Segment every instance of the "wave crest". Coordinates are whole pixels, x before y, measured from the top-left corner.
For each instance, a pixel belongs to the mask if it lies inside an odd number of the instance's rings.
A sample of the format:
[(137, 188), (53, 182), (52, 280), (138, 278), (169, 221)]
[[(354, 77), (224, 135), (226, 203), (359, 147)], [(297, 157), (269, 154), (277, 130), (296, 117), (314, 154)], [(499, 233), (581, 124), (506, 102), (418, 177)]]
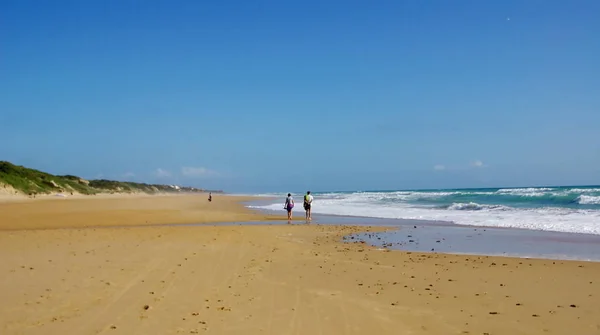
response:
[(577, 200), (579, 204), (592, 205), (600, 205), (600, 196), (594, 196), (584, 195), (580, 195)]
[(509, 188), (507, 189), (500, 189), (496, 192), (499, 193), (530, 193), (545, 192), (552, 191), (555, 189), (553, 188)]
[(454, 203), (446, 208), (446, 209), (451, 210), (468, 210), (472, 211), (481, 210), (510, 210), (510, 208), (505, 206), (499, 205), (493, 205), (479, 204), (474, 202), (470, 202), (468, 203)]

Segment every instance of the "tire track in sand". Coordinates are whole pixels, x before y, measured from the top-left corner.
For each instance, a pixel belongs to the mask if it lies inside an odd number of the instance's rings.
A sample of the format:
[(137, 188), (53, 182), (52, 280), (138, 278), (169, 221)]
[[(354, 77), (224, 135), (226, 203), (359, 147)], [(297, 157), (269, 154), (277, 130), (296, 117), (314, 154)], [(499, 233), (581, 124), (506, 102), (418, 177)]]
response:
[(123, 288), (113, 295), (109, 303), (107, 304), (88, 321), (84, 323), (76, 329), (72, 329), (74, 334), (90, 334), (94, 329), (98, 329), (97, 324), (102, 322), (101, 319), (105, 317), (110, 312), (114, 310), (114, 306), (118, 304), (127, 294), (131, 289), (143, 279), (147, 277), (148, 274), (158, 268), (164, 261), (164, 259), (156, 259), (151, 261), (142, 272), (130, 280)]

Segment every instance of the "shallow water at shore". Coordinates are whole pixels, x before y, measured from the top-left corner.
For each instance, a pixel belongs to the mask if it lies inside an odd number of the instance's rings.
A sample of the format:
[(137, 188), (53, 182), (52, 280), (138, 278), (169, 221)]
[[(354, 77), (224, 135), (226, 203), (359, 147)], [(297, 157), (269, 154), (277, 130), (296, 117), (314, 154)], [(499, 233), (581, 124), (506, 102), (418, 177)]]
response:
[[(308, 224), (335, 225), (376, 226), (397, 228), (389, 231), (373, 233), (359, 233), (345, 236), (342, 241), (351, 243), (363, 242), (376, 247), (406, 251), (480, 255), (568, 260), (600, 261), (600, 236), (583, 234), (561, 233), (515, 229), (485, 228), (478, 228), (455, 226), (430, 222), (422, 222), (398, 220), (374, 220), (361, 218), (333, 217), (320, 216)], [(287, 221), (258, 221), (254, 222), (237, 222), (209, 224), (218, 226), (227, 225), (278, 225), (287, 224)], [(295, 221), (291, 224), (307, 224), (302, 221)]]
[[(572, 260), (600, 261), (600, 235), (555, 232), (508, 228), (477, 227), (456, 225), (450, 222), (400, 219), (389, 219), (315, 214), (309, 224), (320, 225), (339, 225), (385, 227), (392, 228), (388, 231), (376, 233), (358, 233), (344, 237), (343, 242), (362, 242), (376, 247), (407, 251), (463, 254)], [(286, 225), (289, 221), (275, 219), (251, 221), (244, 220), (216, 223), (146, 224), (125, 225), (122, 227), (143, 226), (224, 226), (257, 225)], [(296, 211), (293, 225), (304, 225), (303, 211)], [(282, 214), (273, 211), (261, 210), (267, 216), (274, 214)], [(100, 226), (87, 226), (87, 228), (107, 228)]]
[[(417, 220), (386, 219), (325, 215), (315, 215), (311, 224), (373, 226), (389, 227), (398, 228), (389, 231), (374, 233), (362, 233), (354, 234), (344, 237), (344, 242), (363, 242), (376, 247), (407, 251), (481, 255), (568, 260), (600, 261), (600, 235), (595, 235), (509, 228), (476, 227), (456, 225), (450, 222)], [(271, 222), (254, 222), (250, 224), (286, 224), (288, 221), (273, 221)], [(305, 221), (294, 221), (295, 225)], [(235, 224), (249, 224), (247, 223), (231, 223)], [(273, 211), (264, 211), (268, 213)]]
[(361, 241), (373, 246), (392, 249), (408, 251), (482, 255), (569, 260), (600, 261), (600, 237), (593, 235), (558, 233), (525, 230), (488, 228), (469, 228), (446, 226), (419, 225), (411, 227), (405, 226), (398, 230), (375, 233), (363, 233), (355, 234), (345, 237), (343, 241), (350, 242)]

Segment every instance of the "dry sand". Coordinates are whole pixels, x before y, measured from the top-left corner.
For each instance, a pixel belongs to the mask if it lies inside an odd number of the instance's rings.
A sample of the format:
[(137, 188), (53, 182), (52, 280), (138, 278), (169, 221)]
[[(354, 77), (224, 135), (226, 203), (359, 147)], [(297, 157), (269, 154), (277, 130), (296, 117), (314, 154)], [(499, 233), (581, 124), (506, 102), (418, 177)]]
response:
[[(358, 244), (343, 244), (338, 241), (345, 234), (370, 228), (305, 225), (274, 226), (208, 226), (180, 227), (148, 226), (144, 227), (23, 230), (0, 230), (0, 334), (363, 334), (600, 334), (600, 263), (538, 260), (381, 251)], [(111, 199), (24, 202), (0, 205), (0, 226), (5, 229), (134, 223), (258, 219), (261, 215), (249, 212), (235, 203), (241, 199), (219, 197), (211, 204), (188, 197), (171, 197), (118, 201)]]

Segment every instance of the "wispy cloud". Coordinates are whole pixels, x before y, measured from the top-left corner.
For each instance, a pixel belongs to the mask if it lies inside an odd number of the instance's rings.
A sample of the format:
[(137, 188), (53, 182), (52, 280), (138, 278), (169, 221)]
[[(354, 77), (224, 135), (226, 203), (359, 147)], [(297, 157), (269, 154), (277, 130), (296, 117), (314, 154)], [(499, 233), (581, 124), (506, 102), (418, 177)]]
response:
[(158, 168), (154, 173), (156, 177), (164, 178), (169, 177), (173, 176), (172, 175), (170, 172), (161, 168)]
[(482, 168), (486, 166), (481, 160), (474, 160), (471, 164), (472, 167), (478, 168)]
[(203, 167), (182, 167), (181, 169), (181, 173), (183, 176), (190, 177), (199, 178), (210, 177), (214, 177), (219, 175), (217, 172)]
[(436, 171), (447, 171), (451, 172), (460, 171), (465, 171), (475, 169), (487, 168), (488, 166), (483, 161), (476, 159), (477, 160), (472, 160), (469, 164), (459, 165), (452, 165), (438, 164), (434, 166), (433, 165), (433, 170)]
[(123, 177), (128, 178), (135, 177), (135, 174), (132, 172), (128, 172), (124, 174), (123, 173)]

